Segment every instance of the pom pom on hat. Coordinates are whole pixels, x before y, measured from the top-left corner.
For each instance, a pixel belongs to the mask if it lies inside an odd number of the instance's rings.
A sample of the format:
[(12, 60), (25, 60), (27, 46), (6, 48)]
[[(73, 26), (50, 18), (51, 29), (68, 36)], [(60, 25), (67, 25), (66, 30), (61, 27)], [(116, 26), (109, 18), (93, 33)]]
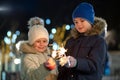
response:
[(82, 3), (80, 3), (75, 9), (72, 14), (72, 17), (73, 19), (78, 17), (81, 18), (85, 19), (86, 20), (92, 24), (94, 23), (94, 17), (95, 13), (92, 5), (88, 3), (84, 2)]
[(37, 39), (42, 38), (46, 38), (48, 41), (49, 43), (49, 34), (46, 28), (42, 25), (35, 25), (29, 29), (28, 36), (28, 40), (30, 45), (32, 45)]
[(44, 20), (41, 18), (37, 17), (33, 17), (29, 19), (31, 20), (28, 21), (28, 28), (29, 28), (35, 25), (43, 25), (44, 27)]

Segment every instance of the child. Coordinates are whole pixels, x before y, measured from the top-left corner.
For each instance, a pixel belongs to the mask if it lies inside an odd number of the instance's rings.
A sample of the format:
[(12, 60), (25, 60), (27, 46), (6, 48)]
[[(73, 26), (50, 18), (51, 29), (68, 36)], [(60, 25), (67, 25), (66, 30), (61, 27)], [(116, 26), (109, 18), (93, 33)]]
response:
[(104, 30), (105, 25), (104, 21), (98, 19), (96, 18), (95, 20), (95, 13), (93, 7), (90, 3), (82, 2), (84, 3), (80, 3), (75, 9), (72, 14), (72, 18), (75, 25), (75, 27), (71, 30), (71, 34), (72, 36), (67, 41), (65, 47), (67, 50), (66, 54), (68, 57), (66, 58), (69, 58), (69, 66), (66, 62), (64, 66), (59, 66), (58, 68), (59, 72), (58, 76), (58, 80), (102, 80), (102, 78), (104, 71), (105, 58), (107, 52), (107, 48), (105, 40), (101, 35), (101, 34)]
[(57, 70), (55, 61), (51, 58), (49, 57), (50, 53), (50, 51), (48, 47), (49, 41), (49, 35), (47, 29), (42, 25), (35, 25), (31, 27), (30, 28), (28, 34), (28, 42), (25, 43), (25, 42), (20, 45), (20, 51), (22, 52), (22, 56), (21, 61), (22, 59), (21, 68), (21, 79), (24, 80), (56, 80), (57, 74)]

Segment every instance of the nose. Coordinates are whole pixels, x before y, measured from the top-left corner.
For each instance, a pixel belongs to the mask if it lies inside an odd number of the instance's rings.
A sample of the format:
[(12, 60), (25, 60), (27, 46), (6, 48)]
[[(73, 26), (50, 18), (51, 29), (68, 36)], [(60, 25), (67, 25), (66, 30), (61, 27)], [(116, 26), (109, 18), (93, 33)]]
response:
[(82, 27), (82, 26), (81, 22), (80, 22), (76, 25), (80, 28)]
[(43, 44), (43, 42), (40, 42), (39, 45), (42, 46)]

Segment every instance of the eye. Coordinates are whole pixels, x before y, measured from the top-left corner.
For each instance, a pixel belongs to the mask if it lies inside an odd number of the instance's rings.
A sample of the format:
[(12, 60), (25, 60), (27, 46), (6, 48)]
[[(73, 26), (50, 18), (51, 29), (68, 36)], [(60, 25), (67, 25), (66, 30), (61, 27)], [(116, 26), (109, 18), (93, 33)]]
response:
[(35, 41), (38, 43), (40, 43), (40, 40), (37, 40), (39, 41)]
[(78, 22), (79, 21), (74, 21), (74, 24), (77, 24)]
[(47, 43), (47, 40), (43, 40), (44, 43)]
[(83, 22), (86, 21), (82, 19), (79, 21)]

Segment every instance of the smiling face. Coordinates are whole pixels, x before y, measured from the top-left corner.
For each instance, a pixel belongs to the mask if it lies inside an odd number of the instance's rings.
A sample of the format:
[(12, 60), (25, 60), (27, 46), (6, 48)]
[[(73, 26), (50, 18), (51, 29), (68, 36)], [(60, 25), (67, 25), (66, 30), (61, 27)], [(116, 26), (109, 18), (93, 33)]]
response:
[(74, 18), (73, 22), (74, 22), (76, 30), (81, 33), (85, 33), (86, 32), (92, 28), (92, 26), (87, 20), (80, 18)]
[(40, 52), (44, 52), (47, 48), (48, 44), (48, 40), (45, 38), (41, 38), (37, 39), (34, 43), (33, 46), (36, 50)]

